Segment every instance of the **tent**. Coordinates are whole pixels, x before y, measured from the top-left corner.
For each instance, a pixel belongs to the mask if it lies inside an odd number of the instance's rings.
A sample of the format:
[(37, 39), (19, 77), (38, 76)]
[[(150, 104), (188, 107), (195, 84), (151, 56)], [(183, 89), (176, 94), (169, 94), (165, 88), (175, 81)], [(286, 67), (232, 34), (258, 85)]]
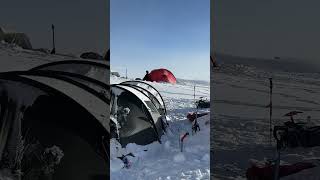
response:
[(50, 70), (68, 72), (85, 76), (98, 80), (106, 84), (111, 84), (109, 83), (110, 81), (109, 76), (110, 66), (108, 62), (107, 61), (103, 61), (83, 60), (65, 60), (63, 61), (58, 61), (41, 65), (33, 68), (32, 67), (31, 71), (36, 70)]
[[(100, 92), (109, 92), (110, 86), (96, 79), (84, 75), (63, 71), (66, 69), (44, 70), (38, 70), (34, 69), (30, 71), (0, 73), (0, 142), (0, 162), (12, 162), (13, 158), (19, 154), (17, 150), (21, 145), (21, 138), (23, 138), (24, 147), (31, 147), (24, 150), (27, 154), (31, 149), (39, 151), (53, 146), (57, 146), (63, 151), (64, 155), (60, 163), (52, 176), (53, 179), (100, 179), (109, 177), (109, 141), (110, 137), (109, 116), (109, 106), (110, 100), (108, 93), (104, 94)], [(32, 169), (39, 164), (39, 160), (30, 153), (22, 158), (21, 169), (24, 174), (22, 179), (32, 179)]]
[(149, 98), (156, 104), (161, 104), (155, 106), (158, 107), (159, 111), (162, 115), (167, 115), (165, 102), (164, 102), (163, 98), (158, 90), (151, 85), (143, 81), (125, 81), (119, 84), (130, 85), (139, 89), (139, 87), (145, 91), (147, 92)]
[(150, 81), (163, 82), (171, 83), (172, 84), (176, 84), (176, 79), (174, 75), (169, 70), (165, 69), (155, 69), (153, 70), (149, 73)]
[[(111, 85), (111, 119), (113, 124), (110, 126), (111, 136), (118, 139), (123, 146), (129, 143), (135, 143), (140, 145), (144, 145), (149, 144), (155, 141), (159, 141), (161, 144), (161, 137), (163, 134), (166, 126), (165, 123), (165, 111), (160, 110), (164, 108), (148, 90), (141, 87), (123, 83), (121, 84), (117, 84)], [(127, 108), (129, 109), (129, 113), (125, 115), (123, 114), (123, 110)]]

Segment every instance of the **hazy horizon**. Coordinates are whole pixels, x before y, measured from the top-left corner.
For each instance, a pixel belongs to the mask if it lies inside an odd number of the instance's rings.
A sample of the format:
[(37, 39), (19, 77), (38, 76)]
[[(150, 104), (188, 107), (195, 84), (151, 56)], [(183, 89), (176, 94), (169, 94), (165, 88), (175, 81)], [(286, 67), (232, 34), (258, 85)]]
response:
[(320, 53), (318, 53), (318, 43), (320, 40), (318, 33), (320, 29), (320, 25), (316, 23), (320, 14), (318, 10), (320, 2), (316, 1), (307, 1), (303, 3), (297, 0), (269, 1), (264, 1), (244, 0), (242, 1), (231, 0), (227, 1), (215, 1), (213, 12), (215, 26), (214, 29), (215, 51), (221, 53), (229, 54), (237, 56), (263, 58), (271, 59), (276, 56), (296, 59), (300, 59), (304, 63), (320, 65), (317, 59), (320, 59)]

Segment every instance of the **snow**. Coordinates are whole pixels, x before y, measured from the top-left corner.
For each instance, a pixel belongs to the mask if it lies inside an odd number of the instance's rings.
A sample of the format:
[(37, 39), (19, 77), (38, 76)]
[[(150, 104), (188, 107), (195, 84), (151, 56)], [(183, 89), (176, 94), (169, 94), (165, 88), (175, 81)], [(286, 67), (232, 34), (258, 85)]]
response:
[[(269, 108), (265, 108), (269, 103), (269, 77), (273, 77), (273, 125), (280, 124), (290, 119), (282, 116), (286, 113), (293, 110), (303, 111), (304, 113), (296, 117), (297, 121), (306, 122), (307, 116), (311, 116), (312, 123), (320, 125), (319, 112), (320, 112), (319, 105), (320, 99), (318, 94), (320, 89), (320, 74), (315, 73), (275, 71), (249, 66), (238, 64), (222, 64), (219, 70), (215, 69), (211, 74), (213, 105), (213, 116), (211, 116), (212, 128), (211, 146), (213, 151), (211, 155), (212, 162), (212, 173), (211, 177), (215, 179), (245, 179), (246, 169), (250, 167), (251, 158), (259, 161), (275, 159), (275, 144), (273, 136), (271, 146), (269, 140)], [(304, 148), (286, 149), (281, 152), (281, 159), (282, 163), (289, 163), (304, 162), (313, 159), (320, 159), (320, 147), (314, 147), (312, 148)], [(292, 176), (297, 176), (297, 179), (320, 179), (320, 171), (316, 171), (317, 168), (312, 168)], [(288, 176), (287, 179), (292, 179)]]
[[(162, 136), (162, 144), (155, 142), (145, 146), (141, 146), (136, 144), (128, 144), (124, 149), (119, 145), (116, 140), (112, 139), (110, 143), (110, 152), (111, 156), (110, 165), (111, 170), (109, 178), (117, 180), (132, 179), (146, 179), (167, 180), (186, 179), (184, 180), (194, 179), (201, 180), (210, 178), (210, 124), (206, 123), (210, 118), (209, 114), (198, 119), (201, 130), (192, 136), (191, 131), (191, 124), (186, 117), (188, 112), (195, 112), (194, 95), (194, 84), (196, 84), (196, 99), (202, 96), (209, 99), (209, 92), (210, 88), (209, 83), (200, 84), (190, 81), (174, 84), (147, 82), (158, 90), (163, 97), (167, 108), (167, 117), (169, 124), (168, 133)], [(130, 168), (125, 168), (123, 163), (117, 157), (131, 152), (136, 157), (128, 156), (130, 164)], [(183, 152), (180, 151), (179, 141), (180, 135), (187, 132), (191, 133), (186, 138), (183, 144)], [(112, 75), (110, 81), (112, 85), (118, 83), (131, 79), (120, 78)], [(204, 109), (199, 112), (208, 112), (210, 109)]]
[(175, 163), (176, 162), (177, 163), (184, 162), (186, 159), (184, 155), (184, 154), (179, 152), (179, 153), (176, 154), (173, 159)]
[[(0, 41), (0, 72), (17, 71), (21, 71), (28, 70), (37, 66), (48, 63), (53, 62), (67, 60), (79, 60), (83, 59), (79, 57), (74, 55), (52, 54), (50, 54), (35, 50), (30, 50), (22, 49), (21, 47), (10, 44), (8, 44), (2, 41)], [(88, 72), (92, 74), (97, 75), (95, 71), (93, 69), (93, 72)], [(103, 75), (107, 75), (107, 71), (105, 74), (97, 74), (104, 77), (107, 77)], [(104, 63), (108, 65), (109, 64), (105, 61), (98, 61)]]

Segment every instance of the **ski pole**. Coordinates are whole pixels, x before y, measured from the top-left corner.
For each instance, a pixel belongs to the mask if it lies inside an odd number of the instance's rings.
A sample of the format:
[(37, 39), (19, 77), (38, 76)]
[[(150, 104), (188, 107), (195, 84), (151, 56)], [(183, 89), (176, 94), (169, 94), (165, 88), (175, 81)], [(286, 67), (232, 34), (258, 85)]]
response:
[(269, 78), (270, 84), (270, 103), (269, 107), (270, 111), (269, 123), (270, 127), (270, 138), (269, 136), (270, 145), (271, 147), (272, 131), (272, 93), (273, 85), (272, 78)]
[(274, 174), (275, 172), (274, 176), (274, 180), (279, 180), (279, 176), (280, 162), (280, 143), (278, 139), (277, 141), (277, 149), (276, 147), (277, 151), (277, 158), (275, 163), (275, 167), (274, 167), (275, 169)]

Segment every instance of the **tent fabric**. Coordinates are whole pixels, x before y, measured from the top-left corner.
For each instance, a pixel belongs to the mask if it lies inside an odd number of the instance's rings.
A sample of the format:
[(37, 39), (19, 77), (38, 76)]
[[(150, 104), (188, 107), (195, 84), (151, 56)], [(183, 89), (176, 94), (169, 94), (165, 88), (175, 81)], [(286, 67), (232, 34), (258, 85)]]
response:
[(98, 121), (108, 130), (109, 130), (108, 112), (109, 108), (109, 100), (105, 97), (104, 99), (100, 93), (89, 87), (84, 84), (74, 81), (70, 79), (61, 77), (39, 72), (13, 72), (9, 73), (4, 73), (0, 74), (1, 79), (1, 75), (8, 78), (25, 78), (25, 80), (36, 82), (56, 90), (60, 92), (74, 100), (79, 104), (87, 109), (91, 114), (95, 116)]
[(153, 105), (157, 108), (158, 112), (162, 115), (166, 115), (166, 113), (163, 106), (160, 103), (156, 97), (151, 93), (147, 90), (139, 86), (130, 84), (125, 84), (125, 86), (128, 86), (133, 88), (137, 90), (142, 93), (150, 99)]
[(129, 85), (133, 85), (138, 86), (144, 89), (149, 92), (155, 97), (156, 97), (158, 101), (162, 106), (164, 108), (164, 112), (166, 116), (166, 106), (163, 98), (158, 90), (149, 84), (143, 81), (125, 81), (119, 84)]
[[(0, 162), (4, 151), (12, 148), (10, 157), (14, 157), (19, 146), (19, 132), (22, 132), (23, 138), (27, 134), (30, 141), (37, 140), (40, 144), (40, 149), (51, 147), (55, 145), (61, 148), (64, 154), (62, 160), (55, 170), (52, 179), (79, 179), (79, 180), (104, 178), (105, 179), (109, 177), (109, 159), (110, 120), (109, 118), (110, 90), (108, 74), (110, 69), (109, 63), (83, 60), (69, 60), (50, 63), (39, 66), (29, 71), (21, 71), (0, 73), (0, 140), (5, 143), (0, 143)], [(31, 155), (23, 159), (22, 172), (28, 171), (32, 162), (37, 164), (39, 160)], [(23, 176), (28, 180), (29, 172)], [(82, 151), (75, 151), (75, 147), (76, 147)], [(16, 132), (11, 130), (16, 128)]]
[[(62, 97), (83, 109), (95, 119), (95, 122), (99, 122), (101, 126), (103, 126), (107, 133), (109, 130), (109, 121), (107, 117), (109, 104), (97, 96), (86, 90), (76, 85), (58, 78), (47, 77), (43, 76), (29, 75), (20, 75), (9, 73), (0, 73), (0, 86), (1, 90), (7, 92), (8, 96), (15, 99), (19, 99), (19, 103), (29, 106), (33, 103), (36, 98), (43, 95), (48, 94), (52, 96)], [(90, 102), (94, 101), (94, 104)]]
[[(62, 148), (65, 154), (63, 160), (55, 172), (53, 179), (64, 179), (67, 177), (70, 179), (89, 179), (93, 176), (100, 176), (107, 173), (108, 163), (107, 157), (101, 158), (102, 154), (102, 137), (105, 136), (108, 138), (108, 132), (90, 111), (76, 101), (77, 98), (71, 98), (63, 92), (59, 91), (61, 87), (57, 88), (51, 87), (51, 83), (46, 84), (35, 78), (28, 76), (19, 76), (11, 74), (0, 74), (0, 92), (4, 92), (5, 96), (1, 96), (1, 112), (3, 115), (6, 99), (10, 99), (15, 104), (15, 113), (23, 107), (27, 107), (22, 119), (11, 115), (4, 118), (8, 121), (14, 122), (20, 119), (25, 133), (27, 128), (29, 133), (38, 139), (44, 147), (49, 147), (56, 145)], [(80, 152), (74, 152), (74, 147), (81, 148)], [(10, 110), (11, 114), (15, 114), (12, 108)], [(74, 87), (70, 85), (66, 88)], [(3, 124), (0, 124), (0, 130)], [(96, 153), (94, 149), (99, 150)], [(0, 134), (4, 134), (1, 130)], [(77, 161), (76, 165), (73, 163)], [(50, 81), (49, 78), (45, 79)]]
[(77, 74), (67, 72), (59, 71), (45, 70), (47, 71), (40, 70), (36, 70), (38, 71), (32, 71), (24, 72), (24, 74), (32, 75), (30, 74), (40, 75), (38, 74), (45, 75), (50, 77), (54, 77), (66, 80), (77, 82), (76, 84), (82, 84), (82, 87), (84, 87), (87, 89), (94, 89), (94, 94), (98, 94), (99, 97), (109, 104), (110, 104), (110, 95), (109, 90), (110, 92), (110, 86), (102, 82), (92, 78), (85, 76)]
[(168, 71), (170, 70), (164, 69), (156, 69), (154, 70), (153, 70), (149, 73), (150, 81), (161, 82), (165, 82), (173, 84), (176, 84), (176, 79), (172, 72)]
[[(119, 133), (120, 139), (120, 143), (124, 146), (129, 143), (135, 143), (140, 145), (144, 145), (149, 144), (155, 141), (160, 141), (160, 136), (163, 134), (162, 117), (158, 110), (147, 95), (141, 91), (131, 86), (120, 84), (111, 85), (111, 115), (118, 118), (115, 121), (113, 125), (120, 124)], [(121, 119), (121, 114), (117, 113), (124, 108), (128, 108), (130, 111), (126, 117), (124, 123), (123, 122), (124, 119)], [(114, 132), (117, 129), (113, 129)]]
[(36, 81), (46, 85), (55, 89), (63, 93), (80, 104), (82, 106), (86, 108), (106, 129), (109, 129), (109, 125), (107, 121), (108, 114), (107, 110), (109, 109), (107, 104), (101, 99), (83, 89), (65, 81), (60, 80), (46, 77), (36, 76), (23, 76)]
[(63, 60), (65, 61), (60, 61), (44, 64), (33, 68), (29, 71), (40, 70), (49, 70), (67, 72), (81, 75), (89, 77), (97, 80), (102, 82), (106, 84), (110, 84), (110, 80), (109, 76), (110, 66), (107, 61), (79, 60)]

